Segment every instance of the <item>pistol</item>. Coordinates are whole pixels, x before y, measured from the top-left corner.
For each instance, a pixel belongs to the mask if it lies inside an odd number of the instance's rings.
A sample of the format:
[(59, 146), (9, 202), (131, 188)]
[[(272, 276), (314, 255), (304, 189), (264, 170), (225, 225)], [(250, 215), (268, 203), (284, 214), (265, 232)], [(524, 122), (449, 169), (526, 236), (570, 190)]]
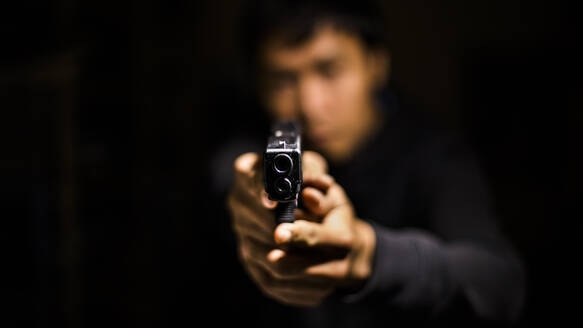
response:
[(264, 179), (265, 189), (270, 199), (279, 203), (275, 210), (277, 224), (285, 222), (294, 222), (294, 211), (298, 206), (299, 196), (301, 191), (302, 181), (302, 167), (301, 128), (298, 122), (294, 121), (278, 121), (273, 123), (264, 154)]

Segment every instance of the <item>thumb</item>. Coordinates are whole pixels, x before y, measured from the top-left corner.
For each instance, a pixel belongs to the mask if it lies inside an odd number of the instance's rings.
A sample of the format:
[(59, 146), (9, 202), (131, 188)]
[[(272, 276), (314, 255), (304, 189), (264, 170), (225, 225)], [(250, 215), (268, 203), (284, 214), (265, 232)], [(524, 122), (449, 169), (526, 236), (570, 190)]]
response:
[(293, 223), (283, 223), (279, 225), (274, 232), (274, 238), (276, 243), (280, 244), (284, 243), (295, 244), (311, 247), (330, 246), (344, 248), (350, 248), (352, 244), (352, 234), (348, 231), (344, 229), (336, 228), (319, 223), (302, 220), (298, 220)]

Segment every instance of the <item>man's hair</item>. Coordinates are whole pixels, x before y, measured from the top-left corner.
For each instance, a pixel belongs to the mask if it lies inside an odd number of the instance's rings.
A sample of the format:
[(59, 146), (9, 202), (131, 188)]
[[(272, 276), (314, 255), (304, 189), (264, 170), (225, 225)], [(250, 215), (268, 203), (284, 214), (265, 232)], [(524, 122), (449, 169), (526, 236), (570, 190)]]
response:
[(323, 23), (331, 24), (335, 28), (356, 35), (367, 49), (387, 48), (384, 20), (382, 15), (383, 9), (379, 1), (371, 0), (361, 0), (355, 1), (339, 0), (251, 0), (244, 12), (242, 31), (244, 35), (241, 39), (247, 63), (256, 69), (258, 64), (257, 57), (262, 43), (272, 37), (277, 37), (286, 44), (293, 46), (302, 44), (310, 39), (319, 25)]

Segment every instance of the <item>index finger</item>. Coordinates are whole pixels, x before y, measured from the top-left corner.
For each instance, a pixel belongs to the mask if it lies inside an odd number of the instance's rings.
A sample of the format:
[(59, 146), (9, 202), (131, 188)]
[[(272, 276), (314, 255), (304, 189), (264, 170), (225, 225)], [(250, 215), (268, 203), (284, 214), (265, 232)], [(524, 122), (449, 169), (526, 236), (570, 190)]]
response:
[(259, 161), (259, 156), (257, 153), (249, 152), (250, 153), (245, 153), (239, 156), (235, 159), (234, 165), (235, 179), (235, 183), (242, 183), (251, 186), (249, 183), (256, 179), (257, 172), (257, 168)]
[(323, 156), (316, 152), (312, 151), (304, 151), (302, 157), (302, 171), (304, 178), (308, 178), (312, 176), (316, 176), (327, 173), (328, 169), (328, 165), (326, 161)]
[(235, 181), (236, 186), (244, 189), (256, 196), (264, 196), (260, 193), (264, 190), (263, 183), (262, 161), (260, 156), (256, 153), (249, 152), (241, 155), (234, 161)]

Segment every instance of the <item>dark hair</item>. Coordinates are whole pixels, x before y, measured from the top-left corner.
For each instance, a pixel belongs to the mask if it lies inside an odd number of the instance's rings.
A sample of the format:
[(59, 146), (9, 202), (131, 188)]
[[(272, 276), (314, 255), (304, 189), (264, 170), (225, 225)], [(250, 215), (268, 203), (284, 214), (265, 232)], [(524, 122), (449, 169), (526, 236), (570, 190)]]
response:
[(256, 69), (258, 51), (261, 44), (267, 39), (274, 36), (280, 37), (286, 43), (292, 46), (300, 44), (310, 39), (318, 25), (324, 22), (332, 24), (335, 28), (356, 34), (368, 49), (383, 48), (387, 47), (382, 7), (379, 1), (369, 0), (350, 1), (344, 0), (250, 0), (244, 12), (242, 30), (244, 34), (240, 40), (243, 42), (242, 47), (245, 54), (247, 64)]

